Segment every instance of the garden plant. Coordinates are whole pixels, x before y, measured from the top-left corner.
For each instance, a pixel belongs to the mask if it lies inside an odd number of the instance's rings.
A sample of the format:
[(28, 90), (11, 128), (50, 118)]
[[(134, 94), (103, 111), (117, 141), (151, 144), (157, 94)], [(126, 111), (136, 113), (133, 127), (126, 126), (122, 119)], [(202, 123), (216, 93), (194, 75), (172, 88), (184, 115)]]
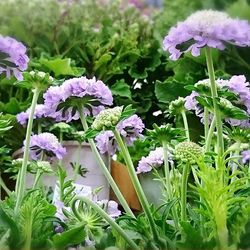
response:
[[(235, 50), (230, 47), (250, 47), (250, 24), (245, 20), (233, 18), (224, 12), (210, 9), (196, 11), (170, 28), (159, 48), (157, 39), (147, 30), (139, 29), (136, 25), (151, 29), (144, 16), (134, 17), (140, 13), (133, 7), (127, 8), (120, 6), (122, 15), (140, 20), (139, 24), (123, 23), (128, 29), (118, 26), (109, 31), (105, 30), (105, 22), (110, 22), (107, 16), (100, 22), (104, 25), (96, 28), (87, 42), (63, 40), (58, 27), (53, 38), (40, 38), (45, 41), (43, 54), (35, 41), (36, 37), (32, 31), (28, 44), (32, 53), (29, 58), (27, 48), (23, 43), (9, 36), (0, 35), (0, 80), (7, 85), (11, 82), (18, 98), (22, 95), (22, 101), (31, 98), (15, 117), (18, 124), (12, 122), (6, 111), (0, 116), (0, 136), (6, 144), (5, 135), (20, 126), (25, 133), (21, 158), (12, 159), (5, 145), (1, 148), (1, 168), (0, 185), (3, 192), (0, 204), (0, 248), (29, 250), (44, 249), (205, 249), (228, 250), (249, 248), (250, 222), (250, 85), (242, 71), (232, 76), (215, 68), (215, 62), (219, 56)], [(67, 136), (89, 144), (100, 171), (107, 180), (118, 201), (99, 199), (100, 189), (90, 191), (75, 182), (75, 177), (69, 178), (63, 159), (67, 153), (63, 143)], [(155, 77), (165, 63), (169, 69), (179, 61), (186, 65), (195, 61), (202, 73), (192, 72), (176, 67), (173, 72), (188, 78), (189, 84), (180, 84), (175, 90), (175, 97), (159, 103), (157, 108), (150, 108), (156, 103), (149, 91), (154, 91), (149, 83), (151, 72)], [(118, 155), (129, 175), (142, 209), (136, 212), (129, 206), (103, 159), (105, 154), (111, 157)], [(151, 202), (142, 184), (142, 179), (149, 175), (153, 176), (152, 183), (159, 189), (155, 195), (157, 203)], [(159, 81), (155, 83), (155, 94), (163, 100), (168, 88), (163, 76), (159, 74)], [(165, 115), (154, 123), (147, 118), (149, 110), (154, 111), (160, 108)], [(50, 187), (43, 183), (43, 176), (54, 175), (57, 181)], [(71, 20), (66, 18), (73, 10), (64, 2), (64, 17), (59, 26)], [(138, 84), (140, 79), (148, 83), (147, 87), (140, 86), (140, 93), (134, 87), (132, 93), (128, 83)], [(11, 191), (5, 180), (6, 173), (15, 180), (15, 187)], [(82, 174), (89, 167), (75, 164), (75, 175)], [(73, 31), (77, 33), (77, 22), (72, 22), (72, 30), (65, 29), (65, 36)], [(178, 83), (177, 78), (169, 77), (170, 91)], [(27, 173), (34, 176), (32, 187), (27, 186)], [(83, 68), (76, 61), (86, 60)], [(77, 65), (72, 65), (68, 54), (72, 57)], [(97, 11), (102, 8), (94, 0)], [(196, 122), (200, 122), (198, 129), (194, 130)], [(44, 1), (53, 6), (59, 3)], [(137, 40), (140, 35), (148, 40)], [(131, 34), (138, 36), (128, 40)], [(143, 30), (144, 34), (138, 35)], [(58, 57), (53, 57), (56, 52)]]

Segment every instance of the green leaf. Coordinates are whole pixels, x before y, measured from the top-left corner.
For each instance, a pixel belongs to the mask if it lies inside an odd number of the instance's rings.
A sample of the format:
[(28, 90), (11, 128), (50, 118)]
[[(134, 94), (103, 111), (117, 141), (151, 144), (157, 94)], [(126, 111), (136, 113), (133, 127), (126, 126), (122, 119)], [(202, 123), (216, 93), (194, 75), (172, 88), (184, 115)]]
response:
[(20, 105), (16, 98), (12, 97), (11, 97), (9, 101), (5, 106), (5, 112), (11, 114), (16, 114), (20, 112), (21, 111), (20, 109)]
[(189, 92), (185, 89), (184, 88), (183, 84), (178, 82), (171, 77), (169, 77), (166, 81), (162, 82), (158, 81), (156, 81), (155, 88), (155, 94), (159, 102), (167, 103), (175, 99), (180, 96), (186, 96), (188, 93)]
[(66, 247), (70, 245), (79, 244), (84, 241), (85, 237), (86, 237), (86, 233), (84, 229), (85, 225), (84, 224), (80, 224), (69, 230), (62, 233), (57, 234), (53, 236), (53, 240), (54, 246), (58, 249), (66, 248)]
[(123, 78), (122, 80), (118, 81), (113, 85), (111, 87), (112, 94), (116, 96), (126, 97), (130, 99), (131, 99), (131, 93), (130, 86), (126, 83), (125, 82)]
[(75, 68), (71, 66), (71, 59), (69, 58), (61, 59), (63, 58), (50, 59), (50, 60), (42, 58), (41, 57), (40, 62), (43, 66), (44, 65), (54, 72), (55, 76), (64, 75), (76, 76), (81, 75), (82, 72), (77, 72), (79, 71)]

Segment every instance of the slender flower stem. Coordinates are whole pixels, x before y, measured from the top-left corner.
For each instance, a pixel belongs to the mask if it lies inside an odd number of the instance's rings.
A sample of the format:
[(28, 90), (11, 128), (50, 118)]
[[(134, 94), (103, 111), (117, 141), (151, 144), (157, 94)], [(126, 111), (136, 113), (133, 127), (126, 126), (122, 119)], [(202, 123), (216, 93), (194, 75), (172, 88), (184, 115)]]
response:
[(189, 142), (190, 140), (189, 128), (188, 123), (186, 113), (187, 112), (183, 111), (181, 113), (183, 120), (183, 122), (185, 130), (186, 137)]
[[(241, 143), (242, 142), (238, 141), (237, 140), (236, 145), (237, 150), (235, 150), (235, 155), (238, 156), (240, 155), (240, 149)], [(232, 175), (236, 175), (235, 174), (237, 170), (238, 166), (236, 163), (233, 163), (232, 166)], [(237, 178), (236, 176), (233, 176), (231, 180), (231, 183), (235, 181)]]
[(205, 141), (206, 141), (208, 135), (209, 127), (209, 111), (207, 107), (204, 107), (204, 127)]
[(123, 237), (126, 242), (128, 243), (132, 250), (133, 249), (140, 249), (136, 244), (124, 230), (116, 223), (114, 219), (107, 214), (103, 209), (91, 200), (86, 197), (80, 196), (76, 196), (72, 202), (72, 206), (71, 207), (73, 212), (78, 216), (80, 216), (80, 215), (77, 210), (76, 206), (76, 202), (80, 200), (87, 204), (87, 205), (91, 207), (104, 219), (109, 223), (111, 227), (117, 231), (121, 237)]
[[(61, 145), (63, 142), (63, 133), (61, 129), (60, 128), (59, 135), (59, 141)], [(62, 166), (62, 159), (59, 160), (59, 165)]]
[[(166, 190), (169, 201), (171, 201), (173, 198), (172, 188), (170, 178), (169, 162), (168, 155), (168, 147), (167, 142), (163, 141), (162, 146), (163, 146), (164, 162), (164, 168), (166, 184)], [(174, 205), (172, 208), (172, 214), (176, 230), (177, 228), (178, 230), (178, 217), (177, 213), (176, 208)]]
[[(0, 174), (0, 188), (1, 190), (1, 186), (5, 192), (6, 192), (9, 197), (11, 193), (11, 192), (4, 182), (1, 176)], [(1, 200), (1, 195), (0, 198)]]
[(29, 118), (26, 132), (26, 136), (24, 149), (24, 153), (22, 165), (20, 170), (18, 174), (18, 184), (15, 191), (17, 196), (15, 211), (17, 211), (17, 210), (21, 204), (23, 196), (24, 196), (26, 179), (27, 165), (29, 158), (30, 136), (31, 137), (33, 122), (33, 118), (35, 109), (39, 95), (40, 91), (37, 87), (33, 90), (33, 94), (32, 105), (31, 103)]
[(185, 163), (187, 164), (184, 164), (182, 176), (181, 191), (181, 221), (186, 221), (187, 219), (186, 207), (187, 201), (187, 188), (188, 178), (190, 167), (189, 163)]
[(127, 167), (129, 174), (130, 178), (132, 182), (136, 192), (139, 200), (144, 211), (146, 216), (147, 216), (150, 228), (153, 235), (154, 240), (159, 241), (159, 237), (153, 217), (151, 213), (148, 201), (142, 188), (137, 175), (132, 161), (129, 152), (120, 135), (119, 131), (116, 130), (118, 129), (114, 129), (113, 132), (115, 136), (117, 142), (121, 151)]
[[(98, 151), (94, 142), (93, 139), (89, 139), (88, 141), (91, 147), (93, 153), (101, 169), (101, 170), (108, 181), (115, 194), (118, 199), (120, 203), (123, 207), (126, 213), (132, 217), (135, 218), (135, 216), (130, 208), (127, 203), (121, 192), (117, 186), (111, 175)], [(80, 108), (79, 111), (81, 121), (84, 131), (86, 131), (88, 130), (88, 126), (85, 117), (82, 112), (82, 108)]]
[(210, 149), (212, 139), (214, 132), (216, 122), (215, 117), (214, 117), (211, 124), (206, 138), (205, 151), (206, 152), (208, 152)]
[(36, 174), (33, 186), (33, 189), (37, 188), (37, 186), (42, 175), (42, 171), (39, 169), (38, 169)]
[(211, 92), (213, 101), (214, 113), (216, 123), (217, 135), (217, 139), (218, 153), (219, 155), (223, 155), (224, 151), (223, 130), (222, 129), (222, 121), (220, 111), (218, 107), (216, 98), (218, 97), (217, 90), (217, 88), (215, 78), (214, 68), (213, 63), (211, 49), (208, 47), (206, 47), (205, 50), (207, 65), (210, 82), (211, 88)]

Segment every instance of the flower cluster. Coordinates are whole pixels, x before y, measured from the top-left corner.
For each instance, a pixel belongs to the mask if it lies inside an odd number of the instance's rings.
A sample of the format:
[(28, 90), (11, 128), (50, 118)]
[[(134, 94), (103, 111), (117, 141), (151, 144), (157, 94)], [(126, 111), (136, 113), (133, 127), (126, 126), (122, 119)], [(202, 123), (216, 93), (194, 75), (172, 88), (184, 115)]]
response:
[[(66, 149), (60, 144), (56, 136), (50, 133), (42, 133), (40, 134), (31, 136), (30, 143), (30, 158), (34, 160), (40, 159), (43, 153), (47, 156), (53, 158), (51, 157), (55, 157), (58, 159), (62, 159), (66, 153)], [(25, 146), (25, 142), (24, 140), (24, 144)]]
[(142, 173), (146, 173), (151, 171), (153, 168), (157, 168), (162, 166), (164, 163), (164, 157), (163, 148), (161, 147), (159, 147), (154, 150), (150, 152), (148, 156), (144, 157), (140, 160), (138, 164), (137, 171), (138, 174)]
[(0, 69), (0, 74), (4, 72), (5, 72), (7, 77), (9, 78), (12, 74), (17, 78), (15, 79), (21, 80), (23, 79), (22, 75), (22, 71), (26, 70), (28, 66), (29, 59), (26, 53), (26, 48), (22, 43), (17, 41), (13, 38), (9, 37), (4, 37), (0, 35), (0, 54), (2, 54), (1, 59), (2, 57), (5, 59), (1, 60)]
[(50, 87), (44, 95), (44, 103), (48, 108), (48, 112), (46, 115), (55, 119), (58, 121), (64, 121), (69, 122), (72, 120), (78, 120), (79, 116), (78, 109), (81, 108), (83, 113), (87, 115), (91, 114), (96, 115), (107, 106), (112, 105), (113, 101), (112, 94), (108, 87), (101, 81), (94, 78), (92, 79), (88, 79), (85, 77), (78, 78), (74, 78), (67, 80), (60, 86), (54, 86)]
[[(27, 109), (27, 110), (18, 114), (17, 114), (16, 118), (19, 123), (24, 126), (25, 125), (27, 124), (29, 118), (30, 112), (30, 108)], [(36, 106), (34, 114), (33, 119), (39, 119), (44, 117), (46, 112), (46, 106), (42, 104), (40, 104), (36, 105)]]
[[(132, 115), (132, 116), (119, 122), (116, 126), (117, 129), (120, 133), (127, 144), (130, 145), (138, 138), (142, 136), (142, 132), (145, 126), (144, 125), (141, 119), (136, 115)], [(102, 154), (107, 153), (111, 155), (115, 154), (115, 153), (117, 149), (117, 144), (114, 138), (114, 135), (112, 131), (108, 130), (108, 131), (101, 132), (101, 133), (97, 135), (95, 139), (97, 147)]]
[(190, 16), (184, 21), (178, 23), (176, 27), (172, 27), (163, 42), (164, 50), (169, 51), (171, 60), (177, 60), (182, 54), (190, 51), (193, 56), (200, 56), (200, 49), (206, 46), (217, 49), (222, 50), (225, 48), (225, 43), (232, 43), (239, 46), (250, 46), (250, 26), (247, 21), (243, 20), (233, 19), (229, 17), (226, 13), (218, 11), (210, 10), (204, 10), (196, 12)]
[[(240, 104), (244, 109), (244, 106), (246, 111), (250, 116), (250, 89), (249, 82), (247, 82), (245, 76), (241, 75), (237, 76), (236, 74), (236, 76), (232, 76), (229, 80), (225, 80), (219, 79), (216, 81), (218, 89), (226, 88), (229, 91), (233, 93), (237, 96), (237, 100), (236, 105)], [(200, 117), (202, 122), (203, 122), (204, 112), (202, 107), (201, 107), (196, 99), (197, 96), (199, 96), (199, 93), (193, 91), (190, 95), (185, 98), (185, 109), (195, 111), (196, 116)], [(230, 125), (244, 127), (242, 128), (250, 127), (250, 123), (249, 119), (245, 120), (238, 120), (229, 118), (225, 120), (230, 124)], [(205, 80), (200, 81), (194, 85), (198, 86), (202, 84), (205, 85), (209, 86), (209, 80), (207, 79)], [(211, 114), (210, 116), (210, 121), (211, 119)], [(221, 101), (223, 102), (223, 98)], [(224, 101), (225, 103), (225, 98)]]

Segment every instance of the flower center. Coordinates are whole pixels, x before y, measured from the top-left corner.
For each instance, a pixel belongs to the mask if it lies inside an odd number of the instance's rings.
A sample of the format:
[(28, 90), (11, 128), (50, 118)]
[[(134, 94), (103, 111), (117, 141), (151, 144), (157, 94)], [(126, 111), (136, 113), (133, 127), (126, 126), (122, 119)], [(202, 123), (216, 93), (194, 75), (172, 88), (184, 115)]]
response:
[(203, 11), (198, 11), (193, 14), (187, 18), (188, 19), (184, 22), (186, 23), (190, 26), (199, 27), (197, 28), (201, 31), (207, 32), (206, 31), (214, 28), (214, 27), (226, 22), (227, 22), (231, 19), (230, 18), (226, 13), (218, 11), (210, 10), (201, 10)]

